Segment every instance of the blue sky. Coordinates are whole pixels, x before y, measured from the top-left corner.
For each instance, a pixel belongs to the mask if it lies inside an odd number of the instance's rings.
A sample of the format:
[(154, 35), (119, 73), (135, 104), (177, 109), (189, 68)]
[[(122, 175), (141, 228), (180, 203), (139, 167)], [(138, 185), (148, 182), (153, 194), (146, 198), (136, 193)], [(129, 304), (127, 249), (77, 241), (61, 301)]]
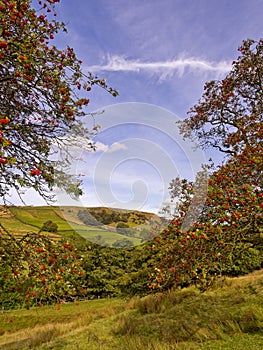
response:
[[(66, 40), (74, 47), (86, 66), (107, 78), (108, 83), (117, 88), (120, 94), (117, 102), (124, 102), (131, 101), (153, 103), (168, 109), (179, 115), (185, 116), (190, 106), (194, 104), (201, 95), (204, 83), (223, 74), (233, 59), (237, 57), (237, 48), (241, 43), (243, 39), (249, 38), (258, 39), (262, 34), (263, 26), (262, 22), (263, 4), (262, 0), (219, 1), (215, 0), (165, 0), (161, 1), (149, 0), (98, 0), (88, 1), (82, 0), (70, 1), (62, 0), (58, 8), (59, 17), (65, 21), (69, 30)], [(178, 68), (162, 69), (162, 64), (167, 63), (179, 63), (188, 58), (198, 62), (208, 62), (216, 70), (202, 69), (196, 64), (182, 66)], [(98, 107), (114, 103), (110, 97), (96, 92), (97, 96), (93, 98), (91, 106)], [(121, 70), (115, 71), (114, 60), (118, 62)], [(137, 71), (131, 71), (132, 65), (137, 62)]]
[[(115, 99), (100, 88), (95, 88), (89, 93), (90, 101), (90, 112), (105, 110), (97, 119), (102, 129), (96, 139), (98, 151), (92, 154), (79, 150), (81, 160), (73, 161), (71, 171), (82, 174), (85, 193), (80, 202), (72, 204), (90, 206), (97, 205), (126, 207), (157, 212), (169, 196), (167, 191), (169, 180), (178, 175), (193, 178), (200, 164), (211, 156), (218, 162), (222, 157), (209, 149), (205, 154), (200, 150), (193, 154), (189, 142), (183, 145), (172, 120), (185, 119), (187, 111), (200, 99), (205, 81), (223, 78), (231, 67), (231, 63), (238, 55), (237, 48), (245, 38), (260, 39), (263, 31), (263, 0), (183, 0), (88, 0), (62, 0), (57, 6), (58, 19), (65, 21), (69, 34), (56, 38), (56, 44), (62, 48), (66, 45), (72, 46), (83, 63), (84, 72), (90, 71), (107, 79), (107, 83), (118, 90), (120, 96)], [(28, 204), (40, 204), (41, 200), (30, 190), (25, 197)], [(64, 204), (70, 203), (68, 198), (59, 195), (59, 203)]]

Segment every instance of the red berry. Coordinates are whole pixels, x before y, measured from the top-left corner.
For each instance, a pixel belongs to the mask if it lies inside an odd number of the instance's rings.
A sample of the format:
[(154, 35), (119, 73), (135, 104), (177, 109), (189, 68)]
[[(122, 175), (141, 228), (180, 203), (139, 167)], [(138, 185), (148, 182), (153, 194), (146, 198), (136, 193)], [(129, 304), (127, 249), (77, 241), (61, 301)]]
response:
[(30, 171), (30, 175), (35, 176), (39, 176), (41, 173), (42, 172), (38, 169), (33, 169)]
[(6, 49), (8, 47), (8, 43), (6, 41), (2, 41), (1, 43), (0, 41), (0, 48), (2, 48)]
[(5, 125), (9, 123), (10, 121), (7, 117), (0, 120), (0, 125)]
[(0, 159), (0, 164), (7, 164), (8, 163), (7, 159), (1, 158)]

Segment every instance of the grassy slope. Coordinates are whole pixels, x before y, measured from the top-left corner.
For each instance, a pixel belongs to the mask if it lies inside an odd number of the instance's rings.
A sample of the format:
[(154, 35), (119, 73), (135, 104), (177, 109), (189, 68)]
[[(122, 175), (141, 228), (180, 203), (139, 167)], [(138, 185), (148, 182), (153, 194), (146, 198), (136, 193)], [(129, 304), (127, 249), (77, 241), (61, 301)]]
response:
[[(125, 236), (118, 233), (105, 230), (95, 227), (88, 226), (80, 222), (77, 217), (78, 207), (67, 208), (63, 208), (63, 213), (59, 207), (10, 207), (9, 209), (11, 213), (10, 217), (0, 217), (0, 223), (9, 231), (17, 235), (22, 235), (31, 232), (38, 232), (46, 221), (50, 220), (58, 225), (58, 233), (62, 235), (67, 235), (76, 232), (86, 239), (93, 241), (94, 237), (101, 235), (108, 244), (112, 245), (117, 240), (122, 240)], [(140, 240), (136, 238), (128, 238), (136, 245), (140, 244)]]
[(139, 350), (166, 350), (170, 349), (191, 350), (208, 349), (215, 350), (257, 350), (263, 348), (263, 270), (238, 278), (227, 279), (205, 293), (201, 293), (192, 288), (157, 296), (150, 296), (140, 299), (134, 298), (127, 302), (121, 299), (101, 300), (62, 305), (60, 310), (55, 306), (29, 310), (9, 311), (0, 314), (1, 331), (0, 340), (0, 349), (59, 349), (63, 350), (82, 349), (96, 350), (100, 349)]
[(0, 222), (6, 229), (12, 233), (21, 235), (25, 234), (29, 232), (36, 232), (39, 230), (35, 227), (32, 227), (32, 226), (18, 221), (15, 217), (11, 217), (9, 218), (0, 218)]

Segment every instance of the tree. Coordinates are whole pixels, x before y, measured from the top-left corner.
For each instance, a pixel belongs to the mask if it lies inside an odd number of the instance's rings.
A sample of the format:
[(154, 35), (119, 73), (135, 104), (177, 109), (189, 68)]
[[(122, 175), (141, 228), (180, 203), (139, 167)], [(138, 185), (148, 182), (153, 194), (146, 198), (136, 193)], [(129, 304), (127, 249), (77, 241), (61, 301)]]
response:
[(117, 229), (129, 228), (129, 224), (125, 223), (127, 222), (119, 221), (116, 226)]
[[(262, 137), (263, 125), (262, 121), (263, 95), (262, 81), (263, 77), (263, 41), (256, 42), (252, 40), (246, 40), (239, 49), (242, 54), (233, 63), (231, 72), (221, 81), (213, 81), (205, 85), (205, 91), (199, 103), (190, 110), (190, 118), (180, 122), (180, 129), (184, 136), (197, 138), (203, 147), (214, 147), (227, 154), (225, 161), (217, 167), (206, 167), (210, 175), (207, 186), (207, 192), (205, 200), (199, 186), (185, 180), (176, 179), (172, 181), (170, 189), (172, 197), (177, 203), (176, 211), (173, 219), (168, 227), (155, 241), (154, 248), (158, 251), (159, 261), (152, 275), (152, 283), (149, 287), (165, 289), (173, 286), (195, 284), (202, 288), (206, 288), (216, 276), (228, 273), (236, 274), (248, 272), (260, 267), (263, 262), (263, 203), (262, 162), (263, 146)], [(190, 220), (191, 225), (185, 225), (185, 220)], [(197, 179), (202, 186), (202, 176)]]
[(0, 297), (0, 302), (1, 308), (6, 309), (21, 307), (27, 307), (65, 301), (70, 301), (76, 298), (82, 298), (86, 296), (86, 286), (85, 277), (86, 273), (82, 266), (82, 261), (83, 257), (79, 255), (76, 249), (71, 242), (67, 241), (57, 242), (51, 240), (47, 237), (42, 235), (31, 233), (27, 234), (20, 238), (10, 234), (0, 225), (0, 286), (1, 290)]
[(230, 73), (221, 81), (213, 81), (205, 85), (205, 91), (198, 104), (189, 111), (190, 118), (179, 123), (183, 136), (197, 138), (203, 147), (213, 147), (227, 154), (226, 163), (219, 168), (210, 181), (210, 185), (219, 187), (218, 194), (213, 195), (218, 200), (217, 211), (220, 205), (224, 205), (226, 211), (221, 215), (229, 214), (227, 210), (231, 210), (239, 221), (238, 226), (243, 231), (243, 237), (253, 234), (252, 240), (258, 240), (262, 233), (262, 199), (263, 181), (262, 174), (263, 164), (262, 160), (263, 146), (263, 38), (257, 42), (253, 40), (245, 40), (239, 50), (241, 54), (233, 63)]
[(50, 220), (49, 220), (47, 221), (43, 224), (43, 225), (41, 229), (41, 231), (51, 232), (53, 233), (57, 233), (58, 227), (58, 225)]
[(240, 153), (246, 148), (254, 147), (262, 142), (263, 126), (263, 87), (262, 83), (263, 71), (263, 38), (258, 42), (251, 40), (245, 40), (239, 50), (241, 54), (233, 63), (230, 73), (221, 81), (211, 81), (205, 85), (204, 92), (197, 105), (190, 109), (189, 113), (190, 117), (179, 123), (182, 134), (186, 137), (192, 137), (197, 138), (200, 144), (204, 147), (213, 147), (230, 155), (235, 155)]
[[(238, 158), (212, 172), (209, 181), (207, 195), (204, 202), (200, 201), (195, 192), (197, 187), (193, 182), (177, 179), (171, 183), (171, 197), (176, 199), (177, 205), (172, 221), (162, 233), (154, 238), (153, 248), (156, 253), (156, 265), (151, 274), (150, 288), (164, 290), (176, 286), (187, 286), (193, 284), (202, 289), (206, 289), (216, 277), (227, 274), (234, 275), (247, 273), (261, 267), (263, 262), (263, 237), (262, 233), (263, 221), (263, 195), (262, 190), (254, 190), (252, 185), (239, 183), (237, 173), (241, 173), (242, 162)], [(191, 224), (190, 228), (186, 223), (190, 218)], [(194, 205), (194, 214), (190, 211)]]
[(77, 214), (78, 218), (86, 225), (95, 226), (100, 226), (100, 222), (99, 222), (92, 216), (88, 210), (84, 209), (85, 210), (79, 210)]
[[(56, 21), (55, 4), (60, 0), (45, 0), (39, 1), (39, 9), (35, 10), (31, 4), (31, 0), (15, 0), (11, 2), (0, 0), (0, 112), (0, 196), (5, 199), (12, 188), (20, 195), (20, 189), (29, 187), (33, 188), (46, 200), (53, 199), (50, 190), (56, 186), (62, 188), (74, 196), (81, 194), (80, 184), (76, 178), (66, 174), (65, 169), (69, 156), (65, 149), (65, 138), (71, 135), (71, 143), (77, 135), (86, 139), (86, 147), (92, 150), (94, 146), (91, 139), (98, 127), (95, 123), (93, 130), (88, 130), (81, 124), (81, 118), (88, 114), (87, 108), (89, 104), (89, 92), (93, 85), (98, 85), (109, 92), (114, 96), (118, 95), (116, 91), (106, 86), (105, 79), (100, 79), (90, 73), (86, 76), (81, 69), (81, 64), (72, 48), (68, 47), (61, 50), (52, 43), (57, 33), (61, 31), (66, 32), (65, 24)], [(58, 161), (54, 160), (54, 154), (63, 148), (63, 157)]]

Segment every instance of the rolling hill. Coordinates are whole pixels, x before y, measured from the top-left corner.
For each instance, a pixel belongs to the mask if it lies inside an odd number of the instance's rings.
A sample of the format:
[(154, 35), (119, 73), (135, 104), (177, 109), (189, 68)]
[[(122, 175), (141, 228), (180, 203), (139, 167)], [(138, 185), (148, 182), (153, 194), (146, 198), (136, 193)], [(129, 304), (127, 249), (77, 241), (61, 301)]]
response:
[[(0, 224), (11, 233), (20, 236), (30, 232), (46, 234), (57, 240), (62, 236), (65, 236), (78, 234), (91, 242), (107, 246), (129, 246), (138, 245), (149, 239), (149, 232), (153, 220), (159, 220), (155, 214), (142, 212), (119, 209), (102, 208), (98, 207), (94, 208), (72, 207), (40, 206), (0, 206)], [(57, 225), (57, 231), (53, 232), (41, 231), (43, 226), (48, 220)], [(121, 222), (122, 229), (118, 228)]]

